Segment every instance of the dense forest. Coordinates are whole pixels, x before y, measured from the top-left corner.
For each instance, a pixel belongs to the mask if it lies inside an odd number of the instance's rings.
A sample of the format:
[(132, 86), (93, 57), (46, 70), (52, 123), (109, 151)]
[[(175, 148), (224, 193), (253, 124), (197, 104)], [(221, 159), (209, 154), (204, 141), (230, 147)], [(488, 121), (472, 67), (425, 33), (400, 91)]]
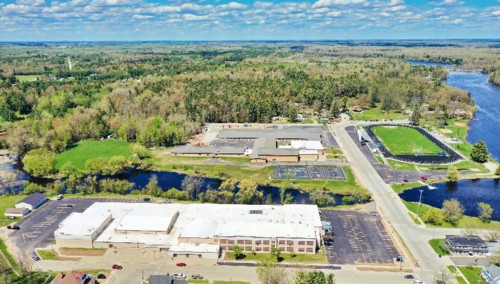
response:
[[(0, 146), (22, 155), (32, 149), (45, 148), (54, 153), (62, 152), (78, 141), (110, 136), (139, 143), (147, 147), (176, 145), (181, 143), (197, 132), (202, 124), (209, 122), (271, 122), (273, 117), (280, 116), (293, 121), (299, 113), (319, 117), (332, 117), (355, 106), (363, 108), (380, 107), (382, 111), (417, 112), (429, 122), (444, 123), (458, 111), (472, 115), (474, 103), (469, 94), (442, 83), (447, 73), (444, 67), (411, 66), (406, 59), (433, 60), (445, 51), (441, 49), (414, 48), (410, 49), (363, 46), (354, 47), (331, 44), (261, 43), (188, 44), (142, 43), (131, 44), (51, 43), (34, 46), (7, 44), (0, 45)], [(480, 62), (459, 55), (466, 52), (454, 47), (448, 60), (455, 64), (470, 64)]]

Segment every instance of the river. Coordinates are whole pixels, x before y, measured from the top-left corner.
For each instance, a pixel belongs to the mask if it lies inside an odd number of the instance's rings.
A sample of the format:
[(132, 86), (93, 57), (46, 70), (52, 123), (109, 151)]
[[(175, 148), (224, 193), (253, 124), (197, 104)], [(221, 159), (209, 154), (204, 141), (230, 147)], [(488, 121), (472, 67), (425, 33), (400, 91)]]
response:
[(469, 128), (467, 136), (467, 141), (472, 144), (477, 142), (482, 139), (486, 144), (492, 157), (497, 160), (500, 160), (500, 143), (497, 142), (500, 140), (500, 132), (497, 130), (500, 125), (500, 87), (493, 84), (488, 81), (489, 75), (474, 71), (453, 70), (451, 65), (429, 62), (409, 61), (409, 63), (416, 65), (439, 66), (445, 67), (449, 70), (449, 74), (447, 78), (447, 84), (453, 87), (461, 89), (470, 92), (476, 103), (477, 109), (472, 119), (469, 124)]

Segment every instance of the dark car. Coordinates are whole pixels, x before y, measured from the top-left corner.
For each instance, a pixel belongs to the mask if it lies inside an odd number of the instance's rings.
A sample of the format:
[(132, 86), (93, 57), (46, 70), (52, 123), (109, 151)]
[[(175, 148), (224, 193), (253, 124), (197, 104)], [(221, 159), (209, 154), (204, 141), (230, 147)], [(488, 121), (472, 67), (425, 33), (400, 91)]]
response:
[(194, 274), (190, 277), (193, 279), (203, 279), (203, 276), (200, 274)]
[(65, 206), (69, 208), (75, 207), (73, 205), (69, 204)]
[(41, 259), (37, 253), (35, 251), (32, 256), (32, 259), (35, 261), (39, 261)]
[(414, 276), (410, 274), (406, 275), (403, 277), (406, 279), (414, 279)]
[(16, 225), (10, 226), (11, 225), (7, 226), (8, 229), (15, 230), (19, 230), (20, 228), (20, 227)]
[(114, 264), (112, 267), (112, 269), (122, 270), (124, 268), (120, 265)]
[(143, 200), (144, 202), (148, 202), (152, 199), (148, 198), (144, 198)]
[(325, 246), (332, 246), (333, 245), (333, 241), (326, 241), (324, 242)]
[(184, 263), (180, 262), (182, 263), (177, 263), (176, 266), (182, 267), (186, 266), (186, 263)]
[(106, 277), (103, 273), (99, 273), (97, 276), (98, 279), (106, 279)]
[(408, 179), (404, 179), (403, 182), (408, 183), (410, 181)]

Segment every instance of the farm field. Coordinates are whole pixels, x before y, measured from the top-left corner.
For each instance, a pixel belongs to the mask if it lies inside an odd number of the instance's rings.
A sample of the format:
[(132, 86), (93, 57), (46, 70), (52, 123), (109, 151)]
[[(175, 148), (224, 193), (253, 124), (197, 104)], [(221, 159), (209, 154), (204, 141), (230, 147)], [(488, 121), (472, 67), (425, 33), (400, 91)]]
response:
[(127, 158), (133, 155), (132, 144), (124, 141), (116, 140), (87, 140), (79, 143), (74, 147), (56, 156), (56, 168), (59, 169), (67, 162), (71, 162), (77, 169), (85, 169), (85, 163), (87, 160), (101, 157), (111, 157), (121, 155)]
[(442, 149), (415, 129), (411, 128), (403, 127), (376, 126), (371, 129), (377, 137), (382, 141), (387, 149), (394, 155), (411, 155), (415, 154), (434, 155), (443, 151)]

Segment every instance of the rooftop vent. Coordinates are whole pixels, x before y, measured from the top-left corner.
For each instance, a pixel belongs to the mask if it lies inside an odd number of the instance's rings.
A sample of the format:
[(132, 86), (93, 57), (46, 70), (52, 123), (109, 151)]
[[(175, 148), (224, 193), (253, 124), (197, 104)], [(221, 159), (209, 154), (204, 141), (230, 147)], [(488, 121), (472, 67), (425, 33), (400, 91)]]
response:
[(255, 214), (253, 215), (258, 214), (263, 214), (263, 210), (250, 210), (249, 213), (251, 214)]

